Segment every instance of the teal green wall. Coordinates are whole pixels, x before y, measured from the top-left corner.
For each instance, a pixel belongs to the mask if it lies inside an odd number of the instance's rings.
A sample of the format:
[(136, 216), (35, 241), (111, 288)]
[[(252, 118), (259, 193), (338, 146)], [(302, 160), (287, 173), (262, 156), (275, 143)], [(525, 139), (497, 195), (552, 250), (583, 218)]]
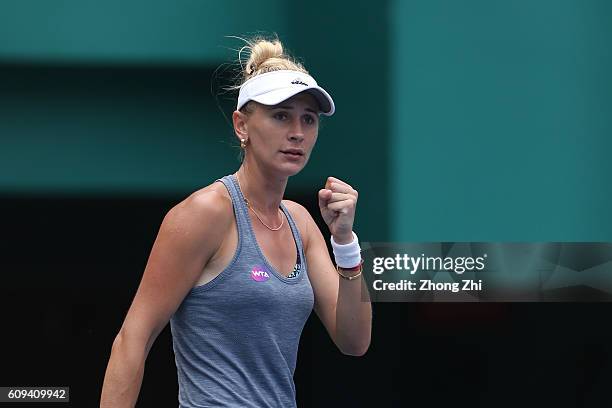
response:
[(307, 189), (319, 188), (327, 175), (343, 179), (356, 188), (360, 193), (356, 220), (356, 229), (367, 241), (384, 241), (389, 239), (387, 216), (389, 206), (388, 145), (390, 127), (389, 118), (389, 72), (388, 1), (373, 2), (361, 0), (352, 1), (349, 8), (346, 3), (317, 0), (308, 3), (308, 8), (299, 3), (290, 3), (289, 16), (301, 16), (292, 19), (289, 41), (297, 56), (302, 56), (308, 68), (323, 86), (330, 89), (336, 105), (336, 113), (330, 118), (324, 118), (315, 150), (307, 167), (295, 178), (295, 182)]
[(182, 195), (210, 183), (221, 174), (231, 171), (239, 164), (231, 130), (224, 120), (210, 92), (212, 69), (160, 68), (148, 67), (120, 68), (44, 67), (0, 67), (0, 76), (7, 82), (0, 97), (0, 186), (4, 193), (89, 195), (94, 194), (171, 194)]
[(177, 1), (63, 1), (43, 2), (12, 0), (0, 2), (0, 194), (53, 195), (162, 195), (183, 196), (238, 168), (238, 151), (233, 132), (220, 110), (230, 115), (236, 100), (215, 99), (210, 90), (213, 70), (236, 57), (234, 50), (244, 44), (225, 35), (250, 35), (258, 32), (277, 33), (291, 53), (298, 57), (335, 99), (337, 110), (333, 117), (323, 119), (318, 141), (308, 167), (289, 182), (288, 196), (312, 197), (316, 206), (316, 193), (330, 175), (350, 182), (360, 193), (356, 228), (365, 240), (387, 240), (388, 234), (387, 216), (389, 107), (388, 76), (389, 51), (387, 2), (355, 1), (350, 3), (314, 0), (306, 4), (269, 0), (254, 2), (185, 0)]
[(96, 63), (116, 63), (215, 64), (226, 58), (224, 36), (260, 30), (262, 26), (271, 31), (286, 31), (286, 3), (279, 0), (260, 0), (253, 2), (234, 0), (215, 1), (201, 0), (176, 0), (172, 1), (150, 0), (54, 0), (50, 1), (30, 0), (3, 0), (0, 4), (0, 59), (49, 62)]
[(239, 164), (232, 129), (221, 113), (220, 107), (231, 113), (231, 104), (217, 100), (211, 92), (211, 78), (218, 65), (235, 60), (237, 54), (233, 49), (245, 44), (225, 36), (254, 34), (264, 27), (266, 32), (286, 32), (286, 6), (279, 0), (266, 0), (253, 3), (238, 1), (118, 1), (66, 0), (49, 2), (13, 0), (0, 2), (0, 194), (163, 194), (184, 195), (235, 169)]
[(436, 241), (476, 240), (537, 241), (583, 241), (612, 239), (612, 164), (609, 158), (612, 147), (612, 56), (610, 45), (612, 37), (612, 3), (608, 1), (549, 0), (500, 2), (473, 0), (459, 2), (451, 0), (394, 0), (390, 9), (392, 50), (392, 126), (389, 156), (393, 175), (390, 219), (393, 240)]
[[(605, 1), (550, 0), (510, 2), (426, 0), (380, 2), (356, 1), (351, 3), (312, 1), (309, 6), (270, 0), (253, 4), (242, 2), (165, 2), (7, 1), (0, 3), (0, 194), (185, 194), (238, 167), (232, 132), (209, 89), (212, 70), (233, 57), (231, 49), (241, 43), (223, 36), (275, 31), (335, 98), (338, 108), (336, 116), (324, 120), (311, 162), (289, 185), (290, 192), (307, 194), (318, 189), (328, 174), (345, 179), (360, 190), (358, 227), (369, 240), (609, 240), (612, 233), (612, 189), (609, 184), (612, 119), (612, 56), (610, 50), (612, 5)], [(229, 114), (233, 103), (221, 100), (221, 106)]]

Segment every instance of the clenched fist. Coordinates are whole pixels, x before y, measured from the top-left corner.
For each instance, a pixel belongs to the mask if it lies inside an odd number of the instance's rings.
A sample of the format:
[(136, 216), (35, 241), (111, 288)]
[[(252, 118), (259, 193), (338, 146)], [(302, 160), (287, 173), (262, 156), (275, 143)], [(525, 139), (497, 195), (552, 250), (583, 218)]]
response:
[(318, 194), (320, 211), (325, 222), (328, 226), (331, 233), (338, 244), (346, 244), (353, 241), (352, 231), (355, 214), (358, 192), (348, 184), (334, 177), (328, 177), (324, 189), (321, 189)]

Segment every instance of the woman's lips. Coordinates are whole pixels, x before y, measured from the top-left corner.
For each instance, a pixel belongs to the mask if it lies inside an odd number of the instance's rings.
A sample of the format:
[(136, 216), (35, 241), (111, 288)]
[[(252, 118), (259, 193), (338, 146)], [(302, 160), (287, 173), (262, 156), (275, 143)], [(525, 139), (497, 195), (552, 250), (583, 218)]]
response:
[(302, 150), (296, 149), (287, 149), (289, 150), (285, 150), (281, 151), (286, 157), (294, 159), (297, 159), (303, 156), (304, 154)]

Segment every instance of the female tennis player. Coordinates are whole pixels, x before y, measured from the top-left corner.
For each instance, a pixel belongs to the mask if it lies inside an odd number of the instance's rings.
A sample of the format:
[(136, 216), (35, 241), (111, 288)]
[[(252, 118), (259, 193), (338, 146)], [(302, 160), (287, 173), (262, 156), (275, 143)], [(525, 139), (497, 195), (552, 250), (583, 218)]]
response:
[(135, 297), (122, 326), (114, 341), (101, 395), (101, 407), (133, 407), (137, 401), (147, 355), (158, 334), (170, 320), (178, 377), (180, 407), (296, 407), (296, 393), (293, 378), (299, 341), (305, 323), (313, 308), (342, 354), (362, 356), (369, 347), (371, 332), (371, 306), (368, 298), (362, 299), (362, 263), (358, 240), (353, 228), (358, 193), (352, 186), (337, 177), (327, 177), (317, 195), (322, 217), (329, 228), (336, 267), (332, 262), (322, 234), (309, 213), (303, 206), (283, 198), (288, 179), (306, 165), (318, 135), (319, 115), (331, 116), (335, 109), (333, 99), (300, 64), (285, 54), (279, 40), (255, 39), (245, 46), (249, 57), (243, 69), (236, 110), (232, 116), (234, 130), (244, 154), (242, 163), (238, 170), (193, 193), (169, 211), (163, 220)]

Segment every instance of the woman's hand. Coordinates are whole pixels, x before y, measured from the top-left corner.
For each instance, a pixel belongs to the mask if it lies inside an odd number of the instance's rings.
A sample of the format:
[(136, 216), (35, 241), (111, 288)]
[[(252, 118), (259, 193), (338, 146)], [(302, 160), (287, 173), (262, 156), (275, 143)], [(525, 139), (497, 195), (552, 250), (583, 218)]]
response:
[(334, 241), (339, 244), (347, 244), (353, 241), (352, 232), (358, 194), (350, 185), (334, 177), (328, 177), (325, 188), (320, 190), (318, 194), (320, 211), (325, 222), (334, 238)]

